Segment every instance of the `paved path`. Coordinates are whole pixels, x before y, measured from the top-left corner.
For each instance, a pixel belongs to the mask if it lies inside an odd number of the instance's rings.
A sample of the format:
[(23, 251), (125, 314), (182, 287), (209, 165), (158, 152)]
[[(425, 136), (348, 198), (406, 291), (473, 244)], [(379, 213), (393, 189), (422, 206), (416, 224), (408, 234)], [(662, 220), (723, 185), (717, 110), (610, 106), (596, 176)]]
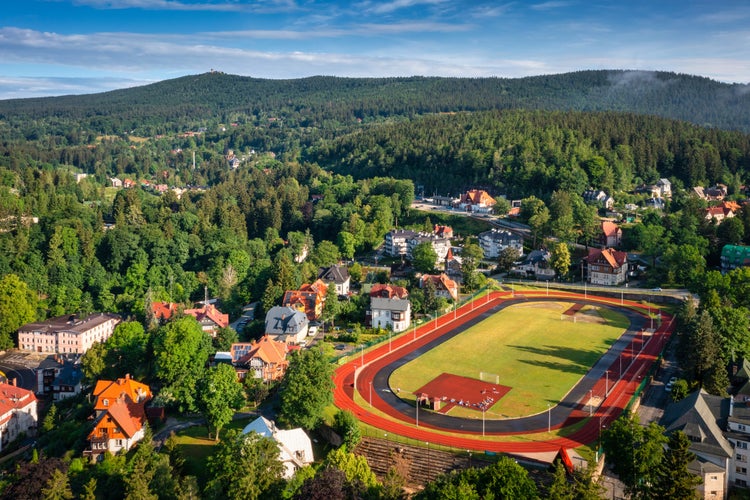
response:
[[(660, 350), (667, 335), (671, 317), (662, 314), (662, 327), (653, 335), (644, 336), (638, 333), (647, 318), (634, 312), (627, 313), (632, 324), (623, 336), (553, 411), (516, 419), (494, 420), (463, 419), (425, 411), (419, 414), (419, 427), (415, 427), (415, 407), (391, 394), (387, 385), (387, 376), (396, 368), (506, 306), (521, 300), (558, 300), (581, 301), (612, 307), (641, 308), (639, 303), (561, 292), (547, 294), (543, 292), (524, 292), (524, 298), (504, 292), (494, 292), (492, 296), (462, 306), (457, 313), (451, 313), (404, 334), (361, 357), (356, 357), (336, 371), (334, 396), (338, 407), (352, 410), (358, 418), (374, 426), (401, 435), (467, 449), (514, 452), (557, 450), (560, 446), (575, 447), (593, 442), (597, 439), (601, 428), (619, 415)], [(594, 417), (572, 436), (545, 441), (548, 421), (555, 429), (590, 417)], [(500, 438), (514, 434), (545, 433), (545, 437), (529, 442), (476, 440), (482, 433), (483, 425), (485, 434)], [(354, 402), (355, 377), (357, 390), (364, 399), (372, 398), (372, 405), (388, 417), (371, 412), (368, 404), (359, 405)], [(591, 392), (602, 395), (602, 404), (596, 408), (585, 406)], [(439, 428), (464, 433), (466, 437), (447, 436), (435, 433)], [(619, 373), (619, 359), (623, 360), (623, 378), (616, 382), (606, 375)], [(370, 394), (370, 381), (374, 389)]]

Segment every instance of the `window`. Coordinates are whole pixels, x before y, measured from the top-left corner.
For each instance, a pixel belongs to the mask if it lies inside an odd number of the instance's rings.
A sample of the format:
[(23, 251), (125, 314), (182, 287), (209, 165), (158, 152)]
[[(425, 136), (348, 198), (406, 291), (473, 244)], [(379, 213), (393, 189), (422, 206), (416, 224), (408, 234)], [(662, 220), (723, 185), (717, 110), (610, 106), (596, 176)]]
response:
[(738, 441), (737, 444), (737, 448), (743, 449), (747, 449), (748, 447), (748, 443), (743, 441)]
[(737, 486), (746, 487), (747, 485), (747, 481), (745, 480), (739, 479), (735, 479), (735, 483)]
[(742, 424), (738, 424), (738, 429), (741, 431), (746, 431), (746, 426)]
[(745, 474), (747, 473), (747, 469), (745, 467), (741, 467), (737, 466), (736, 469), (736, 473)]

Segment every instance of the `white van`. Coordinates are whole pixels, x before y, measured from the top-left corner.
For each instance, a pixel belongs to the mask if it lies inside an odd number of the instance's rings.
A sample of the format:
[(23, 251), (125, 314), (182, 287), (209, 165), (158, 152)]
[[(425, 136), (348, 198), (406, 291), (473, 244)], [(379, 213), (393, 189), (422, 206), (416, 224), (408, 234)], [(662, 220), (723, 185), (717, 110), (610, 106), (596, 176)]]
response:
[(309, 326), (308, 331), (308, 336), (314, 337), (317, 334), (318, 328), (317, 326)]

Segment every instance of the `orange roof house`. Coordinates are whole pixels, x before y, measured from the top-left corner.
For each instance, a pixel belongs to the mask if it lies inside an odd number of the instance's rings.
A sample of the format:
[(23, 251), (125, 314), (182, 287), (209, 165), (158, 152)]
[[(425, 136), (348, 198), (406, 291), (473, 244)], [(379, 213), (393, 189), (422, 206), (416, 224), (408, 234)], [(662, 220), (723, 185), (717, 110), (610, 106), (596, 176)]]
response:
[(618, 285), (624, 283), (627, 277), (628, 263), (626, 252), (618, 251), (611, 248), (600, 249), (590, 248), (587, 256), (583, 259), (588, 272), (588, 281), (593, 284), (602, 285)]
[(30, 434), (36, 429), (37, 421), (37, 399), (33, 392), (16, 386), (13, 378), (13, 384), (0, 383), (0, 451), (4, 450), (5, 446), (25, 433)]
[(370, 290), (370, 297), (391, 298), (396, 298), (403, 299), (407, 298), (409, 294), (407, 289), (403, 287), (394, 285), (377, 283), (373, 285)]
[(463, 207), (470, 211), (482, 211), (476, 209), (488, 209), (492, 207), (496, 204), (496, 200), (489, 195), (485, 190), (469, 190), (461, 196), (459, 204)]
[(290, 307), (306, 314), (309, 320), (313, 321), (320, 317), (322, 313), (328, 287), (326, 283), (319, 278), (314, 283), (302, 285), (299, 290), (287, 290), (282, 300), (282, 306), (286, 307)]
[(604, 220), (601, 224), (601, 230), (600, 237), (602, 245), (609, 247), (620, 246), (622, 235), (622, 230), (616, 223)]
[(287, 355), (290, 351), (290, 347), (285, 343), (274, 340), (266, 334), (259, 341), (255, 341), (251, 343), (238, 343), (232, 344), (231, 349), (232, 359), (235, 366), (242, 367), (246, 367), (251, 376), (262, 379), (264, 382), (282, 379), (284, 375), (289, 363), (287, 359)]
[(434, 234), (439, 237), (443, 238), (452, 239), (453, 237), (453, 230), (450, 226), (434, 224), (433, 233)]
[(207, 304), (202, 307), (191, 309), (186, 309), (183, 313), (195, 317), (197, 321), (201, 324), (203, 331), (208, 333), (214, 338), (218, 329), (228, 327), (229, 323), (229, 315), (221, 312), (212, 304)]
[(178, 304), (170, 302), (157, 302), (151, 302), (152, 312), (153, 315), (156, 320), (165, 321), (169, 320), (178, 310)]
[(94, 428), (88, 436), (89, 448), (83, 452), (85, 456), (89, 456), (94, 460), (98, 459), (107, 451), (114, 454), (120, 451), (127, 451), (143, 438), (146, 419), (145, 404), (153, 398), (149, 387), (126, 376), (115, 381), (100, 380), (96, 383), (93, 394), (96, 399), (94, 409), (96, 413), (94, 419)]
[(420, 288), (424, 288), (426, 282), (431, 281), (435, 285), (436, 295), (455, 300), (458, 300), (458, 284), (444, 273), (439, 274), (441, 275), (430, 275), (426, 274), (421, 276), (420, 281)]

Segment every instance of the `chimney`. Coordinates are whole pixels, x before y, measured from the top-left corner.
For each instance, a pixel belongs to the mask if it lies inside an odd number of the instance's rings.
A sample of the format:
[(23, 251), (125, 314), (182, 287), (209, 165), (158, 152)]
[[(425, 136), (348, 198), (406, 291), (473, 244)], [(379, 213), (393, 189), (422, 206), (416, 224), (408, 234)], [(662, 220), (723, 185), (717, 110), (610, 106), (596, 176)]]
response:
[(128, 373), (126, 373), (125, 378), (125, 380), (129, 380), (130, 378), (130, 374)]
[(14, 377), (12, 380), (12, 384), (13, 386), (17, 386), (17, 379)]

